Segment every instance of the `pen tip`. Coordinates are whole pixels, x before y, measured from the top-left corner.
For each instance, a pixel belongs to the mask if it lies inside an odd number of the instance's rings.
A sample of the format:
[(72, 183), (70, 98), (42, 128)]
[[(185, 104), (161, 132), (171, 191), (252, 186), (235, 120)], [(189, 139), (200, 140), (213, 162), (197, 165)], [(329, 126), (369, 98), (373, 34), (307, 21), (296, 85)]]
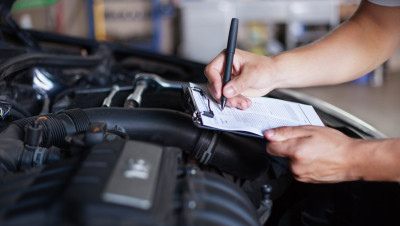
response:
[(226, 99), (222, 99), (221, 102), (221, 110), (223, 110), (226, 104)]

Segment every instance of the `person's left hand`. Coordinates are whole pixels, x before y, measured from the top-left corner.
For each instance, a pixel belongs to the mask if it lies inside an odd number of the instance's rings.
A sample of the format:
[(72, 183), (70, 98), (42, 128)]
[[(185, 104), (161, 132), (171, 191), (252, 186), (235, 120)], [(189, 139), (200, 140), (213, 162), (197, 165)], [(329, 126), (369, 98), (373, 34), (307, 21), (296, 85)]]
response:
[(332, 183), (345, 181), (358, 180), (359, 178), (354, 167), (353, 150), (360, 141), (349, 137), (336, 130), (327, 127), (311, 126), (302, 126), (298, 127), (281, 127), (265, 131), (263, 136), (271, 142), (267, 146), (267, 152), (273, 155), (288, 158), (292, 172), (296, 180), (303, 182), (320, 183)]

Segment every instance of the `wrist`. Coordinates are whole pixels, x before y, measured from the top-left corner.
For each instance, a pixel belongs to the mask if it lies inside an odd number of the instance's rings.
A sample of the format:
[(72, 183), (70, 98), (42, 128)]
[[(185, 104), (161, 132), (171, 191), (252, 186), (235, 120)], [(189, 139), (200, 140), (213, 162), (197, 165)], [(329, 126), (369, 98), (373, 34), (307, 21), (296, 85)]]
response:
[(296, 66), (295, 66), (297, 61), (296, 60), (296, 56), (291, 56), (294, 54), (290, 51), (288, 51), (275, 56), (271, 58), (272, 62), (271, 78), (273, 79), (274, 88), (292, 88), (296, 87), (301, 86), (301, 82), (300, 81), (296, 81), (296, 78), (299, 78), (298, 71), (295, 70), (301, 68)]
[(398, 159), (400, 159), (400, 149), (399, 151), (400, 139), (386, 139), (384, 140), (360, 140), (354, 147), (352, 154), (352, 165), (349, 170), (355, 169), (351, 171), (351, 175), (359, 180), (372, 181), (395, 181), (400, 182), (400, 167), (398, 163)]
[(346, 159), (348, 160), (348, 173), (349, 181), (361, 180), (365, 180), (365, 165), (368, 164), (368, 154), (366, 154), (372, 151), (368, 149), (365, 149), (365, 140), (358, 140), (354, 139), (348, 150), (346, 150), (350, 152), (350, 158)]
[(271, 57), (270, 57), (268, 62), (266, 65), (267, 74), (270, 81), (269, 84), (272, 86), (271, 89), (282, 88), (288, 88), (287, 82), (289, 81), (289, 80), (284, 72), (284, 63), (282, 63), (282, 57), (279, 55)]

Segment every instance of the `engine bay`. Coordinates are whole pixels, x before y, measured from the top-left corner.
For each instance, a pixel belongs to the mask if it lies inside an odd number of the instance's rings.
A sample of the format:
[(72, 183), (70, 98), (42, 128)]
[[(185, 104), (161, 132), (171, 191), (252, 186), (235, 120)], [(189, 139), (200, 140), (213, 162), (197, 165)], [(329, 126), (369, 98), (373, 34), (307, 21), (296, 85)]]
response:
[[(201, 129), (193, 124), (184, 89), (188, 82), (205, 83), (204, 65), (175, 57), (162, 55), (124, 46), (33, 31), (21, 30), (6, 16), (1, 27), (0, 58), (0, 180), (0, 225), (25, 225), (32, 222), (36, 225), (282, 225), (398, 225), (399, 221), (396, 216), (400, 203), (399, 185), (395, 183), (367, 182), (358, 181), (335, 184), (305, 184), (294, 180), (285, 159), (268, 155), (265, 151), (267, 140), (224, 132)], [(319, 114), (326, 125), (337, 129), (350, 136), (362, 139), (372, 139), (374, 136), (339, 118), (317, 108)], [(271, 97), (302, 102), (302, 100), (276, 90), (269, 94)]]

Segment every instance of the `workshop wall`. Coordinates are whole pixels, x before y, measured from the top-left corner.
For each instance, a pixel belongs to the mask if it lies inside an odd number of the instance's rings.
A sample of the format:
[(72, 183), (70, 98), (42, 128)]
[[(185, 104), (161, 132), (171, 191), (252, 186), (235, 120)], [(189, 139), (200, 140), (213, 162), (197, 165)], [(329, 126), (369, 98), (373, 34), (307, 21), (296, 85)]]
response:
[(19, 0), (14, 4), (13, 11), (13, 18), (24, 28), (53, 32), (78, 37), (92, 38), (102, 41), (110, 41), (124, 43), (134, 45), (138, 47), (167, 54), (173, 54), (175, 42), (174, 41), (174, 3), (168, 0), (58, 0)]
[(42, 1), (34, 0), (30, 1), (24, 0), (26, 1), (19, 0), (14, 4), (12, 14), (13, 18), (19, 23), (21, 27), (28, 29), (33, 29), (37, 30), (54, 32), (78, 37), (88, 37), (87, 15), (86, 8), (86, 2), (81, 0), (40, 0)]
[[(255, 0), (240, 1), (240, 0), (209, 1), (194, 0), (69, 0), (18, 0), (14, 5), (13, 16), (20, 25), (25, 28), (54, 32), (73, 36), (94, 38), (101, 41), (109, 41), (125, 43), (165, 54), (177, 55), (200, 62), (207, 62), (226, 45), (226, 35), (230, 18), (235, 16), (241, 18), (238, 47), (263, 55), (273, 55), (285, 49), (294, 47), (311, 41), (321, 36), (354, 11), (359, 1), (355, 0), (305, 0), (301, 1), (283, 0), (279, 1), (271, 0), (267, 1)], [(294, 18), (287, 15), (289, 3), (304, 11), (304, 9), (312, 10), (317, 6), (319, 14), (302, 13), (308, 16), (307, 20), (319, 19), (323, 16), (329, 15), (329, 21), (324, 24), (320, 22), (307, 24), (295, 23)], [(330, 7), (327, 12), (322, 10), (321, 5), (331, 5), (340, 5), (339, 9)], [(308, 33), (304, 32), (306, 27)]]

